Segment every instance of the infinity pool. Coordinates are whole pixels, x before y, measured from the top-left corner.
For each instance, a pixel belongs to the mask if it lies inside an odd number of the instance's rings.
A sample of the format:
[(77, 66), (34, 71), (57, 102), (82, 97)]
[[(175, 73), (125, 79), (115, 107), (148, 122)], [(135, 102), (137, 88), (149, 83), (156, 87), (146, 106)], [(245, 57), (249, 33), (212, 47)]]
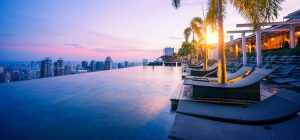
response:
[(172, 125), (175, 115), (171, 110), (171, 105), (169, 99), (174, 92), (178, 92), (178, 87), (181, 81), (181, 69), (177, 67), (135, 67), (131, 68), (108, 71), (97, 72), (79, 75), (73, 75), (34, 80), (4, 84), (0, 84), (0, 140), (10, 139), (17, 140), (44, 140), (89, 139), (93, 140), (108, 139), (168, 139), (168, 133)]

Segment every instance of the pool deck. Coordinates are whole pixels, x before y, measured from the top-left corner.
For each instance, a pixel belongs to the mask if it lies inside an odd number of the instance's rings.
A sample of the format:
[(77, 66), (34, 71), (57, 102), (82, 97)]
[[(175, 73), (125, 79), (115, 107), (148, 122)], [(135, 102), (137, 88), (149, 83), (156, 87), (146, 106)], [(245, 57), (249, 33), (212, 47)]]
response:
[[(192, 86), (188, 85), (183, 85), (182, 83), (178, 85), (178, 89), (176, 93), (175, 91), (170, 99), (172, 106), (172, 107), (176, 109), (180, 100), (197, 101), (192, 98)], [(264, 83), (261, 83), (261, 100), (264, 100), (268, 98), (274, 94), (276, 94), (279, 90), (279, 89), (283, 87), (277, 85)], [(227, 101), (227, 102), (222, 101), (222, 103), (236, 104), (234, 103), (236, 102), (231, 102)], [(237, 104), (246, 104), (249, 102), (240, 102)], [(205, 100), (196, 100), (199, 101), (204, 101), (205, 103)], [(221, 102), (219, 101), (214, 101), (215, 102)], [(210, 101), (210, 102), (214, 102), (212, 101)]]
[[(202, 139), (209, 138), (210, 140), (210, 135), (215, 139), (239, 139), (243, 138), (242, 134), (250, 134), (247, 129), (255, 129), (259, 134), (254, 136), (257, 138), (262, 137), (274, 139), (276, 137), (270, 137), (269, 132), (266, 132), (266, 129), (261, 129), (261, 126), (241, 125), (238, 124), (224, 123), (225, 126), (232, 126), (232, 128), (227, 128), (223, 130), (230, 130), (231, 134), (235, 131), (238, 132), (240, 128), (247, 130), (247, 132), (241, 132), (241, 134), (237, 135), (229, 135), (224, 133), (220, 133), (215, 136), (211, 135), (203, 133), (198, 133), (203, 129), (198, 129), (200, 128), (209, 127), (209, 124), (206, 125), (205, 123), (209, 122), (213, 124), (216, 122), (210, 120), (206, 121), (205, 119), (185, 114), (176, 113), (176, 117), (172, 128), (169, 134), (169, 138), (180, 139), (196, 139), (200, 138)], [(198, 100), (194, 100), (192, 97), (192, 86), (188, 85), (184, 85), (182, 84), (177, 92), (171, 97), (172, 106), (177, 112), (177, 108), (188, 108), (182, 105), (187, 105), (179, 103), (181, 101), (191, 101), (190, 104), (197, 104)], [(279, 90), (283, 88), (293, 90), (295, 90), (286, 85), (277, 85), (268, 81), (262, 81), (260, 85), (261, 91), (261, 101), (266, 99), (279, 92)], [(292, 133), (286, 137), (293, 138), (298, 137), (298, 133), (294, 132), (290, 132)], [(284, 124), (277, 124), (275, 125), (279, 130)], [(234, 104), (234, 102), (227, 102), (219, 101), (215, 103), (225, 103)], [(300, 128), (293, 125), (289, 125), (292, 127), (292, 131), (294, 128)], [(250, 135), (249, 139), (254, 138), (253, 135)], [(220, 123), (216, 123), (217, 127)], [(241, 105), (241, 102), (237, 103)], [(189, 106), (188, 109), (190, 109), (191, 106)], [(213, 134), (213, 130), (209, 130), (212, 132)], [(257, 132), (251, 132), (252, 134)], [(200, 101), (203, 102), (208, 102), (206, 101)], [(272, 130), (272, 131), (278, 131), (276, 130)], [(196, 107), (196, 105), (193, 106)]]

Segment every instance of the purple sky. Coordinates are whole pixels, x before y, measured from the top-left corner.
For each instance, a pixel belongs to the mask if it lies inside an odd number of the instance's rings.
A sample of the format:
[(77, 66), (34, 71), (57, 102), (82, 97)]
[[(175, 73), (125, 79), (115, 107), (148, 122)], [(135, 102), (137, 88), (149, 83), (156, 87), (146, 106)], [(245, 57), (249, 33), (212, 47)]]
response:
[[(183, 39), (183, 30), (188, 26), (191, 19), (197, 16), (202, 16), (202, 12), (201, 3), (206, 10), (206, 0), (183, 0), (182, 6), (179, 10), (175, 10), (171, 5), (171, 0), (0, 0), (0, 61), (11, 60), (39, 60), (47, 56), (51, 57), (54, 59), (61, 57), (67, 60), (89, 60), (93, 59), (98, 60), (104, 60), (106, 56), (111, 55), (114, 61), (121, 61), (125, 60), (134, 61), (141, 61), (142, 58), (147, 58), (153, 60), (162, 54), (162, 49), (167, 46), (179, 48)], [(235, 30), (235, 23), (243, 23), (245, 22), (230, 4), (227, 8), (227, 13), (224, 25), (226, 30)], [(299, 9), (300, 0), (287, 0), (283, 4), (283, 11), (281, 11), (278, 21), (282, 21), (282, 17)], [(227, 35), (225, 40), (230, 39)], [(239, 38), (239, 35), (234, 36)], [(214, 42), (212, 37), (211, 42)]]

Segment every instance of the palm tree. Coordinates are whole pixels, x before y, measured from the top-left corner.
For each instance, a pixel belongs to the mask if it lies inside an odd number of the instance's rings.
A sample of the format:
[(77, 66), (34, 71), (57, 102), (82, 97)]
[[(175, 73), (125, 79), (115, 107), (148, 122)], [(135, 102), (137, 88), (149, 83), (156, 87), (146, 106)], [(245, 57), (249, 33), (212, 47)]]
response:
[[(219, 56), (218, 65), (219, 63), (218, 72), (218, 82), (221, 83), (226, 83), (227, 78), (226, 73), (226, 59), (225, 55), (224, 36), (223, 24), (224, 12), (225, 6), (227, 2), (228, 1), (232, 4), (245, 19), (251, 23), (254, 30), (258, 30), (262, 27), (261, 26), (268, 22), (272, 21), (278, 17), (278, 12), (282, 9), (280, 5), (284, 0), (208, 0), (208, 9), (207, 18), (210, 24), (211, 23), (215, 28), (217, 24), (219, 43)], [(181, 5), (181, 0), (173, 0), (172, 4), (177, 10)]]
[(197, 36), (198, 37), (198, 41), (194, 41), (195, 51), (196, 49), (196, 56), (198, 62), (198, 52), (200, 51), (198, 51), (201, 41), (202, 43), (203, 37), (203, 31), (204, 25), (203, 27), (203, 22), (202, 18), (198, 17), (196, 17), (192, 19), (191, 23), (191, 27), (193, 31)]
[(191, 34), (192, 30), (190, 27), (187, 27), (184, 31), (185, 42), (189, 42), (188, 41)]
[(204, 55), (203, 69), (205, 72), (208, 68), (208, 55), (207, 40), (207, 27), (208, 23), (207, 25), (208, 22), (204, 13), (204, 9), (202, 5), (200, 6), (202, 6), (202, 10), (204, 22), (204, 31), (203, 29), (204, 35), (204, 49), (203, 47)]

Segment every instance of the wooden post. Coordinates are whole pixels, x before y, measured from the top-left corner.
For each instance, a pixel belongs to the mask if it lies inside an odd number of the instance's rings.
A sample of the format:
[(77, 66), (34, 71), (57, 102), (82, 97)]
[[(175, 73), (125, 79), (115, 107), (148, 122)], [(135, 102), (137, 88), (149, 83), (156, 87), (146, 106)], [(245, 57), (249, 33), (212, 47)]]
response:
[(256, 32), (256, 50), (257, 62), (257, 66), (258, 68), (262, 67), (262, 54), (261, 50), (262, 52), (261, 47), (261, 31), (259, 30), (257, 31)]
[(245, 32), (243, 32), (242, 35), (242, 54), (243, 62), (243, 66), (246, 66), (247, 64), (246, 50), (246, 39)]
[(290, 30), (290, 48), (295, 48), (295, 27), (292, 27), (291, 25)]

